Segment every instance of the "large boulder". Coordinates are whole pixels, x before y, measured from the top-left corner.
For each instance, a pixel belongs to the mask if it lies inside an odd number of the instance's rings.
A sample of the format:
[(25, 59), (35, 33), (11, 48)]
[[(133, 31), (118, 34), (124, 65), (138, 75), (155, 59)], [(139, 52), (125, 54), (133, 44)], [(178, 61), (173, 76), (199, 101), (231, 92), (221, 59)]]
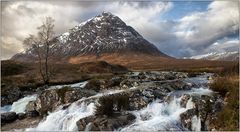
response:
[(190, 109), (186, 111), (180, 115), (180, 119), (183, 127), (189, 129), (187, 130), (192, 130), (192, 121), (193, 117), (197, 115), (198, 114), (196, 109)]
[(191, 97), (189, 94), (183, 94), (181, 97), (181, 99), (180, 104), (182, 108), (183, 106), (185, 109), (188, 102)]
[(1, 113), (1, 125), (3, 125), (7, 123), (10, 123), (14, 121), (18, 118), (17, 114), (14, 112), (9, 112), (5, 113)]
[(58, 106), (62, 104), (63, 100), (63, 98), (61, 98), (63, 95), (64, 94), (57, 91), (59, 90), (55, 89), (50, 89), (52, 90), (47, 90), (42, 92), (38, 97), (36, 101), (36, 107), (35, 109), (42, 115), (47, 114), (48, 111), (52, 111), (53, 110)]
[(60, 89), (55, 89), (45, 90), (39, 95), (36, 101), (30, 101), (26, 107), (26, 112), (29, 113), (29, 116), (34, 116), (36, 115), (36, 111), (39, 112), (40, 115), (44, 115), (47, 114), (48, 111), (52, 111), (56, 109), (59, 106), (65, 104), (71, 103), (80, 99), (83, 97), (88, 97), (96, 94), (96, 92), (92, 90), (78, 89), (69, 87), (65, 87)]
[(18, 113), (17, 115), (19, 120), (21, 120), (27, 117), (26, 113)]
[(182, 96), (180, 104), (183, 106), (181, 107), (186, 107), (186, 105), (189, 99), (192, 98), (192, 102), (193, 102), (195, 106), (194, 105), (193, 109), (190, 109), (180, 115), (180, 118), (183, 126), (188, 129), (191, 130), (192, 130), (192, 126), (191, 126), (194, 119), (198, 118), (200, 120), (201, 126), (201, 130), (205, 130), (204, 131), (208, 130), (212, 130), (214, 128), (209, 127), (211, 123), (211, 120), (215, 118), (216, 117), (216, 113), (221, 110), (223, 106), (223, 102), (222, 99), (217, 96), (210, 96), (206, 95), (198, 96), (194, 96), (190, 97), (188, 94)]
[(64, 98), (64, 103), (71, 103), (80, 99), (83, 97), (87, 97), (97, 94), (97, 92), (93, 90), (78, 89), (76, 90), (66, 91)]
[(2, 90), (4, 91), (1, 91), (1, 106), (7, 105), (11, 104), (16, 101), (22, 97), (22, 94), (19, 88), (13, 85), (6, 85), (5, 87), (4, 85), (4, 89), (2, 86)]
[(164, 92), (169, 92), (177, 90), (189, 90), (191, 89), (191, 85), (189, 85), (189, 84), (185, 82), (180, 80), (175, 80), (177, 81), (166, 82), (168, 81), (164, 82), (154, 82), (155, 85)]
[(139, 85), (139, 82), (133, 81), (131, 81), (127, 79), (126, 79), (122, 81), (121, 82), (119, 85), (122, 89), (127, 89), (133, 87), (135, 87)]
[(123, 127), (130, 124), (134, 121), (136, 117), (134, 115), (127, 113), (129, 114), (116, 114), (110, 117), (106, 116), (91, 116), (81, 119), (76, 123), (78, 127), (78, 131), (82, 131), (86, 130), (91, 131), (113, 131)]

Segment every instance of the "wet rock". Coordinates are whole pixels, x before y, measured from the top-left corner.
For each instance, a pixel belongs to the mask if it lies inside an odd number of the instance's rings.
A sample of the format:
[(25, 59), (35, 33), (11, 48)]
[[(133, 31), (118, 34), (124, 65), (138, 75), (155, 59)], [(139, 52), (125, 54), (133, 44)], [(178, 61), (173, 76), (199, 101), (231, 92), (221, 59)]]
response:
[(159, 99), (163, 100), (166, 95), (167, 95), (166, 92), (161, 91), (163, 90), (157, 89), (153, 91), (153, 94), (155, 99)]
[(120, 87), (124, 89), (126, 89), (136, 86), (140, 85), (139, 84), (138, 82), (134, 82), (127, 79), (125, 80), (124, 80), (120, 83)]
[(151, 114), (147, 112), (148, 113), (142, 114), (140, 115), (141, 119), (141, 120), (146, 121), (144, 120), (148, 120), (153, 116)]
[(87, 129), (89, 131), (111, 131), (116, 130), (127, 125), (132, 123), (135, 119), (136, 117), (134, 115), (127, 113), (129, 114), (115, 114), (115, 115), (110, 117), (106, 116), (91, 116), (81, 119), (76, 123), (78, 127), (78, 131), (83, 131)]
[(190, 86), (186, 83), (182, 81), (175, 81), (171, 83), (169, 83), (171, 87), (175, 90), (190, 90)]
[[(219, 112), (222, 107), (223, 103), (221, 99), (216, 96), (213, 96), (203, 95), (201, 96), (192, 96), (192, 101), (195, 105), (196, 106), (192, 109), (188, 110), (180, 115), (181, 121), (184, 127), (188, 128), (190, 131), (193, 116), (196, 116), (200, 118), (201, 124), (201, 130), (205, 130), (204, 131), (213, 129), (215, 127), (209, 127), (211, 123), (211, 120), (215, 118), (218, 110)], [(181, 102), (182, 103), (185, 105), (189, 96), (187, 95), (183, 95)]]
[(37, 111), (35, 110), (31, 111), (26, 112), (26, 115), (29, 117), (37, 117), (41, 114)]
[(18, 113), (17, 115), (19, 120), (21, 120), (27, 117), (26, 113)]
[(39, 112), (40, 115), (44, 115), (47, 114), (48, 111), (52, 111), (56, 109), (59, 106), (64, 104), (68, 104), (78, 100), (82, 98), (83, 97), (88, 97), (96, 94), (96, 92), (92, 90), (81, 89), (77, 89), (68, 87), (63, 87), (65, 88), (58, 89), (44, 90), (38, 97), (36, 101), (31, 101), (27, 104), (26, 108), (26, 112), (32, 112), (36, 111)]
[(5, 113), (1, 113), (1, 124), (3, 125), (7, 123), (10, 123), (14, 121), (18, 118), (17, 114), (14, 112), (9, 112)]
[(221, 98), (217, 98), (215, 102), (214, 100), (213, 112), (219, 112), (223, 109), (224, 105), (223, 99)]
[(187, 108), (186, 107), (188, 100), (192, 97), (188, 94), (183, 94), (185, 95), (182, 95), (180, 103), (181, 107)]
[[(36, 117), (40, 115), (41, 114), (42, 114), (44, 113), (39, 113), (43, 111), (40, 111), (43, 109), (39, 109), (39, 106), (37, 106), (37, 102), (35, 101), (30, 101), (27, 105), (25, 111), (27, 116), (30, 117)], [(45, 114), (46, 114), (45, 112), (44, 115)]]
[(116, 76), (118, 77), (114, 77), (107, 81), (107, 87), (113, 87), (121, 85), (120, 84), (124, 79), (124, 77), (122, 77)]
[(55, 89), (52, 89), (50, 90), (46, 90), (41, 93), (38, 97), (36, 101), (36, 107), (35, 109), (42, 115), (47, 114), (47, 111), (51, 111), (58, 106), (63, 102), (63, 98), (61, 98), (61, 94), (63, 97), (63, 94), (61, 93), (56, 92), (59, 90)]
[(76, 90), (68, 91), (65, 93), (64, 102), (65, 103), (71, 103), (80, 99), (83, 97), (87, 97), (92, 96), (96, 94), (98, 94), (93, 90), (87, 90), (83, 89), (81, 90)]
[(172, 80), (176, 79), (176, 76), (175, 76), (171, 73), (167, 74), (165, 74), (164, 79), (167, 80)]
[(36, 90), (37, 93), (40, 93), (48, 88), (48, 86), (47, 85), (43, 85), (45, 86), (38, 87)]
[(37, 107), (36, 102), (37, 101), (30, 101), (27, 105), (25, 111), (27, 112), (36, 110)]
[(201, 120), (202, 122), (206, 122), (207, 117), (213, 112), (214, 106), (214, 97), (209, 96), (205, 95), (203, 95), (196, 101), (195, 102), (197, 107), (199, 111), (199, 115), (201, 116)]
[(187, 130), (192, 130), (192, 120), (193, 116), (197, 115), (198, 114), (196, 110), (197, 109), (190, 109), (180, 115), (180, 119), (183, 127), (189, 129)]
[(146, 107), (148, 103), (149, 102), (145, 102), (145, 101), (142, 97), (140, 98), (130, 98), (129, 109), (132, 110), (140, 110), (142, 108)]
[(97, 91), (95, 92), (99, 92), (100, 90), (105, 88), (104, 85), (105, 87), (105, 82), (102, 80), (97, 79), (93, 79), (91, 80), (86, 84), (85, 89)]
[(11, 85), (7, 85), (3, 88), (2, 86), (2, 90), (4, 91), (1, 91), (1, 106), (7, 105), (11, 104), (16, 101), (22, 97), (22, 94), (20, 90), (17, 86)]
[(154, 97), (153, 93), (151, 89), (146, 89), (142, 90), (142, 95), (148, 98), (153, 98)]

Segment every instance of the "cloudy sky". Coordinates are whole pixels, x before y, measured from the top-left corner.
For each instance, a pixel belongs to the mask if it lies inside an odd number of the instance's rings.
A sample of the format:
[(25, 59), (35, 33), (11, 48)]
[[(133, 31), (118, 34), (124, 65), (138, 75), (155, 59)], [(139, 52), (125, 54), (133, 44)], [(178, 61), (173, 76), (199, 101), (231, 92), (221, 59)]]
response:
[(22, 43), (23, 39), (29, 35), (27, 34), (35, 34), (37, 26), (41, 25), (42, 21), (46, 16), (52, 16), (55, 20), (55, 30), (57, 35), (65, 32), (76, 25), (93, 17), (105, 11), (110, 12), (118, 16), (128, 25), (133, 27), (143, 36), (159, 48), (163, 52), (167, 54), (178, 58), (214, 52), (237, 51), (239, 46), (239, 1), (184, 1), (165, 2), (161, 1), (155, 2), (106, 2), (99, 2), (73, 1), (69, 2), (56, 0), (51, 2), (41, 1), (2, 1), (1, 4), (1, 54), (1, 59), (8, 59), (13, 55), (24, 50)]

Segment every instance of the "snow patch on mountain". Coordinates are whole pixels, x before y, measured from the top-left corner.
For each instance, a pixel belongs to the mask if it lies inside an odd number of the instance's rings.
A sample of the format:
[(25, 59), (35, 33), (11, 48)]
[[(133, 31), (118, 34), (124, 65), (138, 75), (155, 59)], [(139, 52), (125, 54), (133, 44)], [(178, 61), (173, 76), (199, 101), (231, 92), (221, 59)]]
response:
[(216, 52), (207, 53), (207, 54), (198, 55), (190, 57), (184, 57), (184, 59), (196, 59), (211, 60), (220, 60), (231, 61), (235, 61), (239, 60), (239, 51), (235, 51), (233, 52), (224, 52), (220, 53)]

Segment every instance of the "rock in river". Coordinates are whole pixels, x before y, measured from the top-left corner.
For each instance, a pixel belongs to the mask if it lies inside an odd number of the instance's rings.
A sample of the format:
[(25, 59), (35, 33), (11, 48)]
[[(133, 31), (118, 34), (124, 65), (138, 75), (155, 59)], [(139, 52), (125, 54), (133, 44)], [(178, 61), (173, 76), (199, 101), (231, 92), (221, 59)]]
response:
[(87, 130), (90, 131), (113, 131), (125, 126), (132, 123), (135, 119), (136, 117), (134, 115), (127, 113), (129, 114), (116, 114), (113, 116), (109, 117), (104, 115), (102, 116), (91, 116), (81, 119), (76, 123), (78, 127), (78, 130), (81, 131)]
[(6, 124), (4, 123), (9, 123), (15, 121), (18, 117), (16, 113), (14, 112), (9, 112), (5, 113), (1, 113), (1, 125)]
[(26, 112), (31, 112), (29, 113), (36, 112), (36, 111), (40, 113), (40, 115), (44, 115), (45, 114), (49, 111), (53, 111), (54, 110), (59, 106), (63, 104), (70, 103), (71, 103), (80, 99), (83, 97), (88, 97), (96, 94), (96, 92), (92, 90), (76, 89), (77, 88), (65, 87), (64, 88), (58, 89), (52, 89), (43, 91), (38, 97), (36, 101), (30, 101), (27, 106), (26, 108)]

